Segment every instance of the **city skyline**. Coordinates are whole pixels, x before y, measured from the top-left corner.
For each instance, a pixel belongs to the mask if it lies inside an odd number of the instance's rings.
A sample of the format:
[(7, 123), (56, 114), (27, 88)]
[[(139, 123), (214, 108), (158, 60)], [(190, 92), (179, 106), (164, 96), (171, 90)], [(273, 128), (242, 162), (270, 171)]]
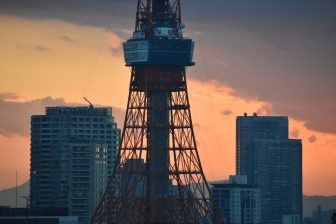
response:
[[(27, 131), (29, 124), (29, 116), (35, 113), (41, 113), (44, 106), (58, 106), (83, 103), (82, 96), (88, 96), (96, 104), (116, 107), (121, 112), (125, 106), (130, 71), (125, 67), (121, 52), (121, 43), (132, 27), (133, 23), (121, 24), (123, 28), (115, 26), (108, 31), (91, 78), (90, 71), (105, 31), (100, 25), (80, 23), (67, 18), (61, 19), (52, 14), (50, 18), (42, 13), (38, 18), (21, 12), (19, 6), (11, 6), (17, 8), (17, 12), (1, 6), (0, 23), (1, 30), (6, 30), (0, 39), (4, 45), (4, 49), (0, 56), (5, 66), (1, 68), (0, 99), (1, 116), (0, 141), (4, 157), (12, 159), (1, 160), (0, 173), (2, 177), (0, 184), (1, 189), (15, 185), (15, 169), (19, 170), (21, 183), (29, 177), (29, 139)], [(248, 66), (243, 70), (236, 71), (235, 59), (247, 50), (233, 47), (221, 53), (209, 45), (206, 53), (202, 52), (213, 38), (222, 45), (237, 43), (230, 39), (243, 30), (227, 30), (227, 40), (217, 41), (222, 34), (214, 35), (212, 30), (194, 22), (190, 19), (186, 19), (189, 30), (199, 30), (190, 34), (197, 42), (196, 62), (200, 68), (191, 70), (191, 81), (189, 85), (193, 115), (201, 158), (208, 180), (220, 180), (235, 172), (235, 131), (234, 127), (235, 117), (246, 112), (250, 114), (257, 111), (262, 115), (289, 115), (291, 138), (303, 138), (304, 152), (304, 194), (336, 194), (335, 171), (329, 169), (336, 157), (334, 149), (336, 142), (335, 132), (327, 125), (321, 128), (315, 121), (321, 119), (321, 124), (334, 123), (331, 117), (322, 115), (300, 116), (302, 108), (310, 109), (299, 104), (294, 108), (295, 102), (288, 106), (288, 113), (283, 109), (279, 109), (280, 102), (275, 97), (267, 99), (258, 91), (254, 92), (231, 83), (223, 82), (224, 77), (230, 78), (229, 74), (242, 73), (248, 69), (252, 68), (252, 73), (258, 73), (258, 69)], [(255, 39), (256, 35), (244, 35), (242, 42), (248, 46), (258, 43), (259, 50), (278, 58), (283, 54), (293, 55), (285, 50), (278, 52), (263, 42)], [(331, 96), (331, 108), (324, 108), (317, 104), (313, 104), (324, 113), (330, 114), (334, 111), (332, 98), (335, 97), (334, 91), (326, 86)], [(207, 68), (212, 63), (217, 63), (220, 69), (215, 73)], [(223, 61), (211, 62), (205, 60), (210, 56), (217, 57)], [(278, 71), (280, 77), (285, 78), (286, 71)], [(120, 114), (118, 126), (122, 128), (122, 118)], [(218, 78), (214, 75), (220, 71), (224, 74)], [(304, 101), (306, 96), (304, 91), (300, 97)], [(294, 95), (295, 91), (289, 87), (288, 91)], [(327, 99), (323, 98), (324, 104), (328, 104)], [(8, 120), (13, 120), (14, 124), (9, 124)], [(332, 79), (328, 84), (335, 84)], [(282, 94), (287, 97), (287, 91)], [(316, 75), (312, 79), (319, 79)]]

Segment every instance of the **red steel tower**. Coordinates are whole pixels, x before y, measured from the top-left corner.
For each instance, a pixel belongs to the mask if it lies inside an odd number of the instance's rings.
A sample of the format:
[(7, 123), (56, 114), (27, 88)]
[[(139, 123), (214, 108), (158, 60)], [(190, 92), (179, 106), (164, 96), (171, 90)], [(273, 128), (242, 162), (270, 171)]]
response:
[(191, 116), (186, 79), (186, 67), (194, 65), (193, 59), (194, 43), (191, 39), (182, 37), (184, 26), (181, 20), (180, 0), (138, 0), (135, 29), (132, 38), (123, 44), (126, 65), (132, 68), (128, 102), (121, 144), (115, 167), (105, 193), (92, 218), (93, 224), (129, 223), (218, 223), (218, 218), (211, 200), (209, 187), (204, 174), (197, 149)]

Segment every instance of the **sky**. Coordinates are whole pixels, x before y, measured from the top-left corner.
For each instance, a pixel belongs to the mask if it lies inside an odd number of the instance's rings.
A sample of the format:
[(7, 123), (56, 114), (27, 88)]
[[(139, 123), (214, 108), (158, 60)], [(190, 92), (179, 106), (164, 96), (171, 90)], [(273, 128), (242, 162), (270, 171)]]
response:
[[(319, 1), (315, 0), (256, 0), (252, 1), (236, 0), (183, 0), (182, 4), (183, 18), (187, 28), (185, 34), (196, 41), (195, 67), (188, 68), (188, 85), (197, 141), (204, 170), (208, 180), (222, 180), (235, 173), (235, 117), (246, 113), (251, 114), (255, 112), (261, 115), (280, 115), (289, 116), (291, 138), (303, 139), (303, 191), (309, 195), (336, 195), (336, 169), (333, 169), (336, 158), (336, 19), (336, 2), (332, 0)], [(43, 114), (45, 106), (77, 105), (85, 103), (81, 97), (86, 96), (96, 105), (113, 107), (116, 119), (121, 129), (127, 99), (130, 71), (124, 64), (121, 45), (131, 34), (134, 24), (136, 0), (0, 0), (0, 161), (0, 189), (15, 186), (15, 171), (19, 170), (19, 183), (29, 180), (30, 115)]]

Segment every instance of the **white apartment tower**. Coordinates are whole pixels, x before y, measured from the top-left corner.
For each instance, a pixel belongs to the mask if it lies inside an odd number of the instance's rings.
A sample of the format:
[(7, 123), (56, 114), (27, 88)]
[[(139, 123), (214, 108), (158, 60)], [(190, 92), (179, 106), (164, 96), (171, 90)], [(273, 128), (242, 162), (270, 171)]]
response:
[(235, 224), (260, 224), (260, 191), (256, 186), (247, 184), (247, 176), (243, 175), (239, 176), (230, 176), (229, 182), (221, 183), (212, 183), (212, 193), (215, 201), (218, 205), (222, 213), (226, 223)]
[(30, 191), (31, 207), (36, 208), (43, 208), (47, 207), (56, 208), (68, 208), (69, 214), (75, 216), (79, 216), (79, 224), (88, 224), (91, 216), (102, 195), (111, 172), (118, 152), (120, 137), (120, 132), (112, 114), (112, 108), (96, 108), (92, 106), (86, 107), (47, 107), (45, 115), (34, 115), (31, 119), (31, 146)]

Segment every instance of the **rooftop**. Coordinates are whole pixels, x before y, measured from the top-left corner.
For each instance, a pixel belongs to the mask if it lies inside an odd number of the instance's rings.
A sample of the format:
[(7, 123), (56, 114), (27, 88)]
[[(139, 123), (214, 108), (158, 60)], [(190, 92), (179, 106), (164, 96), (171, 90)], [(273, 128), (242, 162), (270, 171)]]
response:
[(97, 108), (93, 107), (85, 107), (81, 106), (79, 107), (46, 107), (46, 115), (81, 115), (100, 116), (112, 116), (112, 108), (110, 107)]
[(258, 188), (257, 185), (244, 184), (240, 184), (224, 183), (211, 183), (211, 186), (215, 188), (229, 189), (236, 188), (252, 189), (256, 189)]
[(288, 117), (286, 116), (260, 116), (256, 113), (254, 113), (250, 116), (246, 113), (245, 113), (241, 116), (237, 116), (237, 118), (241, 119), (245, 118), (243, 119), (247, 119), (264, 120), (273, 120), (275, 119), (280, 120), (278, 119), (288, 120)]

